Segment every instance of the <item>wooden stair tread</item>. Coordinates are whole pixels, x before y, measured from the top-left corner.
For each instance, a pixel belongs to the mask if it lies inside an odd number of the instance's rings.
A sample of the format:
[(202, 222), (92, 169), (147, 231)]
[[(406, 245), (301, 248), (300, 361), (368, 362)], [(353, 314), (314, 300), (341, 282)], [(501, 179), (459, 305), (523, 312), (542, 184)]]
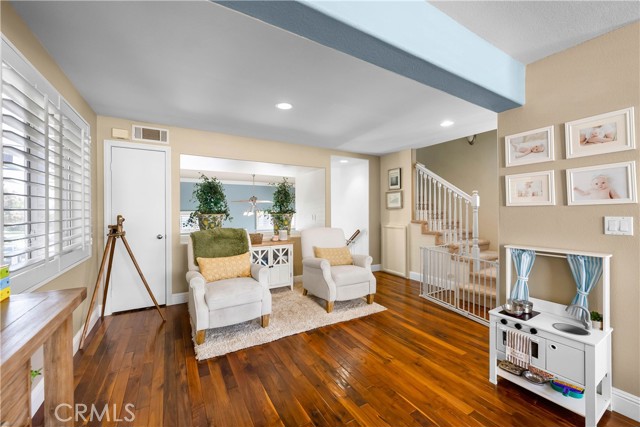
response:
[[(497, 294), (495, 286), (487, 286), (486, 288), (480, 284), (476, 283), (464, 283), (459, 285), (459, 291), (476, 291), (476, 298), (484, 298), (485, 294), (487, 297), (496, 298), (496, 294)], [(464, 292), (459, 293), (460, 298), (472, 297), (474, 295)], [(482, 292), (482, 294), (479, 293)]]
[(493, 268), (488, 268), (482, 269), (478, 271), (471, 272), (470, 275), (476, 278), (483, 279), (483, 278), (496, 279), (497, 275), (497, 269)]

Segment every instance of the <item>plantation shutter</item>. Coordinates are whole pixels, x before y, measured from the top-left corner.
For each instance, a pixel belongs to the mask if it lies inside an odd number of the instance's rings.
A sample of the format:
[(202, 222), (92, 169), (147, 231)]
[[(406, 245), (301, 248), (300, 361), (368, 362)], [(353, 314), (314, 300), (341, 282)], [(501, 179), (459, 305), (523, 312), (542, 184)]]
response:
[(45, 79), (8, 44), (2, 40), (3, 57), (1, 70), (2, 96), (2, 228), (2, 250), (3, 264), (10, 264), (13, 292), (21, 292), (51, 278), (78, 262), (91, 256), (91, 147), (89, 126), (66, 102)]

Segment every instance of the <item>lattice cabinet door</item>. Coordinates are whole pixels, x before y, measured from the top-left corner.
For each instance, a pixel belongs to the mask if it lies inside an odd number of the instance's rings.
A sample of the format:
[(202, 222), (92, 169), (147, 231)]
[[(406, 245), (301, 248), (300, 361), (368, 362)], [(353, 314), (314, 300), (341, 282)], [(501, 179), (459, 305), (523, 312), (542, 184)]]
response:
[(257, 264), (263, 266), (269, 267), (270, 263), (270, 259), (271, 247), (266, 247), (264, 248), (252, 248), (251, 253), (251, 264)]
[(290, 286), (293, 289), (293, 245), (279, 245), (271, 247), (270, 274), (270, 287)]

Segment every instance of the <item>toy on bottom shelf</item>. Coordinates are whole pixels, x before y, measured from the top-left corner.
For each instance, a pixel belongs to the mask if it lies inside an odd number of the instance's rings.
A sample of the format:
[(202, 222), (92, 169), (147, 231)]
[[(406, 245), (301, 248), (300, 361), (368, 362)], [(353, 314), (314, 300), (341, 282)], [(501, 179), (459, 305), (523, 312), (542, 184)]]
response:
[(4, 301), (5, 299), (9, 298), (10, 294), (10, 286), (9, 267), (8, 265), (4, 265), (0, 267), (0, 301)]
[(551, 380), (550, 384), (553, 389), (561, 393), (565, 396), (567, 396), (579, 399), (584, 396), (584, 388), (562, 381), (555, 379)]

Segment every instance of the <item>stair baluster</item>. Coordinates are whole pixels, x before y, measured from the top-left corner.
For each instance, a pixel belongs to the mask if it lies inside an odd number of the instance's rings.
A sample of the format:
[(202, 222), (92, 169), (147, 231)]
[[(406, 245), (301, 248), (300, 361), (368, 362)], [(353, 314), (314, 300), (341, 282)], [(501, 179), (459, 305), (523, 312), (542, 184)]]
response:
[(476, 258), (479, 256), (478, 211), (480, 200), (477, 190), (470, 195), (461, 190), (418, 163), (416, 167), (416, 202), (414, 218), (425, 222), (429, 230), (441, 233), (445, 244), (456, 245), (458, 254), (469, 254)]

